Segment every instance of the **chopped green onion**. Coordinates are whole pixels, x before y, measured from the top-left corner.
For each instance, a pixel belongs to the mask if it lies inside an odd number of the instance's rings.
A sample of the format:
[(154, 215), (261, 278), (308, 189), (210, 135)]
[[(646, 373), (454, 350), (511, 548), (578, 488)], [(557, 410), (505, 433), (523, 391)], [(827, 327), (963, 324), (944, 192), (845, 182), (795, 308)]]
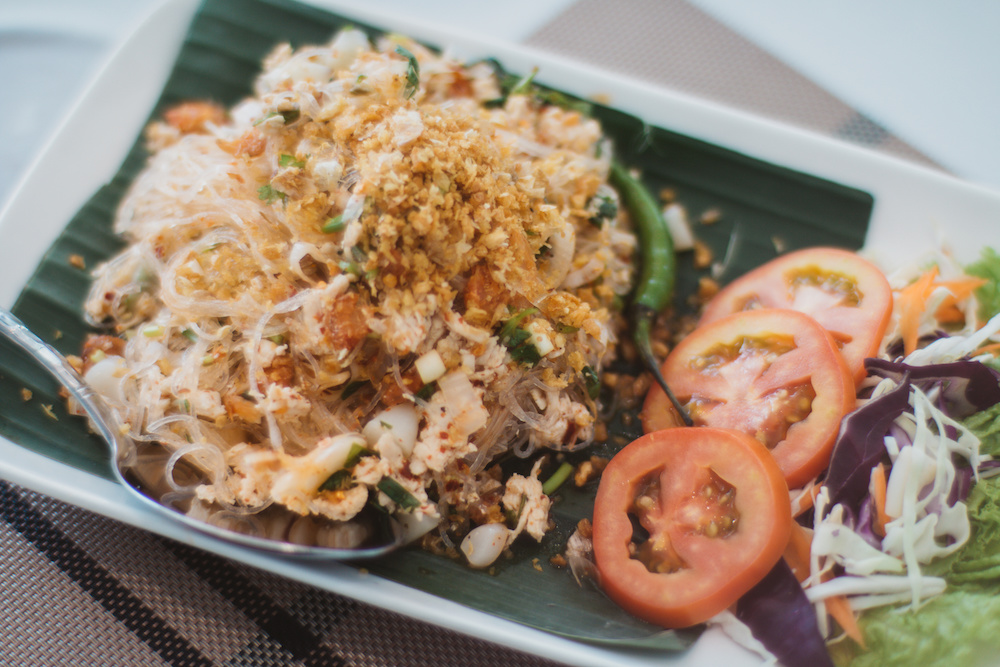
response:
[(191, 329), (185, 329), (180, 333), (186, 338), (192, 342), (197, 342), (198, 338), (197, 334)]
[(284, 200), (287, 196), (285, 193), (275, 189), (270, 184), (266, 184), (259, 187), (257, 192), (259, 199), (269, 204), (274, 202), (279, 199)]
[(209, 366), (215, 363), (216, 359), (213, 354), (209, 354), (202, 357), (201, 362), (202, 366)]
[(420, 503), (418, 499), (395, 480), (389, 477), (383, 477), (377, 485), (377, 488), (388, 496), (389, 498), (403, 509), (408, 510), (419, 509)]
[(437, 390), (438, 386), (436, 381), (425, 384), (414, 395), (415, 397), (425, 401), (429, 400)]
[(395, 52), (408, 60), (407, 75), (407, 85), (405, 91), (406, 98), (410, 100), (419, 88), (419, 64), (413, 53), (401, 45), (397, 45)]
[(321, 230), (323, 233), (328, 234), (341, 231), (347, 226), (343, 219), (343, 214), (336, 215), (328, 220), (322, 225)]
[(163, 326), (159, 325), (150, 325), (145, 327), (142, 331), (143, 336), (151, 338), (161, 337), (164, 333), (164, 329)]
[(285, 337), (281, 334), (275, 334), (277, 335), (268, 336), (267, 339), (273, 343), (277, 345), (281, 345), (285, 343)]
[(352, 472), (346, 469), (341, 469), (331, 474), (321, 485), (318, 490), (321, 492), (326, 491), (333, 491), (344, 490), (353, 487)]
[(361, 458), (369, 456), (376, 456), (375, 452), (361, 445), (354, 443), (352, 446), (345, 460), (344, 467), (347, 468), (352, 468), (359, 462)]
[(574, 466), (568, 462), (563, 462), (557, 470), (543, 483), (542, 490), (545, 495), (551, 495), (567, 480), (574, 469)]
[(508, 522), (516, 525), (519, 521), (527, 501), (526, 495), (522, 493), (520, 497), (520, 501), (517, 510), (508, 509), (505, 513), (505, 517)]

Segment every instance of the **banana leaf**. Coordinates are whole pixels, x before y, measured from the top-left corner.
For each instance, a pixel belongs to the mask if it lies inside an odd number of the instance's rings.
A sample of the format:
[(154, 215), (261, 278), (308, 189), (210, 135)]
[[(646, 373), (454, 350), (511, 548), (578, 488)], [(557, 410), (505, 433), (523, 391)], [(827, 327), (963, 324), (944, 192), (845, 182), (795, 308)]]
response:
[[(867, 193), (799, 173), (647, 124), (640, 119), (594, 103), (589, 108), (613, 139), (620, 161), (638, 169), (653, 193), (670, 187), (695, 221), (701, 212), (717, 208), (722, 217), (712, 224), (695, 224), (697, 234), (718, 260), (731, 251), (725, 277), (730, 279), (786, 250), (821, 244), (858, 249), (863, 243), (874, 200)], [(549, 558), (561, 551), (579, 519), (590, 516), (595, 486), (566, 489), (558, 492), (552, 513), (555, 529), (538, 545), (527, 539), (489, 572), (472, 571), (461, 563), (410, 548), (362, 566), (374, 574), (516, 622), (580, 640), (635, 649), (680, 650), (692, 643), (698, 631), (667, 632), (625, 614), (590, 583), (578, 585), (569, 572), (550, 566)], [(296, 46), (324, 42), (338, 29), (351, 25), (378, 36), (380, 29), (287, 0), (205, 0), (194, 18), (160, 100), (150, 114), (151, 119), (173, 104), (190, 99), (209, 99), (229, 106), (247, 95), (264, 56), (280, 41)], [(116, 205), (148, 157), (138, 137), (118, 174), (73, 217), (23, 289), (14, 309), (17, 316), (63, 353), (77, 353), (88, 329), (81, 317), (81, 305), (90, 284), (87, 272), (68, 263), (70, 255), (81, 255), (89, 268), (119, 251), (121, 242), (110, 229)], [(23, 447), (92, 474), (111, 479), (105, 446), (87, 431), (82, 420), (67, 416), (55, 385), (31, 363), (0, 342), (0, 434)], [(681, 312), (706, 270), (695, 268), (691, 252), (679, 255), (677, 309)], [(621, 414), (609, 426), (609, 442), (595, 446), (598, 453), (609, 455), (638, 434), (638, 419)], [(34, 395), (29, 403), (23, 399), (24, 388)]]

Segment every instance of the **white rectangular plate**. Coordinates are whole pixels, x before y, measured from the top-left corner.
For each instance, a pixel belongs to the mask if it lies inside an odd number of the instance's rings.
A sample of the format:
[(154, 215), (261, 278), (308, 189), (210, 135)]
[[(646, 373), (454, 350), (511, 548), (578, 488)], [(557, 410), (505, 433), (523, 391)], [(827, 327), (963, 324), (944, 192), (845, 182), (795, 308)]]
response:
[[(539, 81), (585, 98), (599, 94), (611, 97), (611, 105), (654, 124), (785, 167), (866, 191), (874, 195), (875, 205), (866, 245), (868, 255), (890, 268), (944, 243), (963, 259), (973, 259), (1000, 219), (1000, 194), (919, 167), (809, 133), (596, 70), (545, 53), (483, 37), (450, 34), (432, 25), (400, 20), (361, 9), (358, 3), (324, 2), (338, 13), (443, 46), (465, 58), (497, 56), (513, 71), (527, 71), (537, 64), (541, 70)], [(22, 181), (0, 217), (0, 303), (9, 308), (52, 241), (87, 198), (113, 176), (141, 128), (164, 83), (196, 5), (196, 0), (166, 0), (115, 53)], [(579, 643), (527, 628), (338, 564), (303, 563), (228, 545), (153, 515), (114, 484), (0, 439), (0, 476), (63, 501), (254, 566), (445, 627), (555, 660), (577, 665), (661, 665), (756, 664), (757, 659), (715, 631), (708, 631), (688, 653), (665, 655), (619, 651)]]

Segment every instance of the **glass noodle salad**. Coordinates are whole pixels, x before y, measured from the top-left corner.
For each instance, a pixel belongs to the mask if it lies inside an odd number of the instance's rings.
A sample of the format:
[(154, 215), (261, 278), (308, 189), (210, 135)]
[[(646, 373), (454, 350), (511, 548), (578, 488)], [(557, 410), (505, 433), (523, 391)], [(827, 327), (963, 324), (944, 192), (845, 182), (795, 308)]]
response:
[(449, 552), (476, 524), (505, 524), (501, 547), (523, 531), (540, 540), (547, 529), (549, 501), (535, 471), (502, 478), (493, 463), (503, 455), (577, 449), (594, 439), (598, 374), (614, 349), (622, 319), (615, 311), (632, 284), (631, 258), (636, 243), (607, 181), (612, 151), (597, 122), (571, 109), (547, 103), (527, 80), (511, 86), (486, 62), (466, 66), (401, 37), (384, 37), (375, 45), (359, 30), (345, 29), (322, 47), (278, 47), (266, 60), (251, 97), (229, 110), (207, 102), (186, 102), (169, 110), (146, 130), (152, 157), (120, 205), (114, 228), (128, 241), (124, 251), (97, 269), (85, 312), (91, 323), (114, 329), (87, 341), (81, 359), (86, 379), (106, 397), (141, 446), (136, 471), (189, 514), (273, 539), (345, 547), (362, 544), (372, 530), (363, 518), (373, 505), (396, 516), (413, 540), (426, 533), (426, 545)]

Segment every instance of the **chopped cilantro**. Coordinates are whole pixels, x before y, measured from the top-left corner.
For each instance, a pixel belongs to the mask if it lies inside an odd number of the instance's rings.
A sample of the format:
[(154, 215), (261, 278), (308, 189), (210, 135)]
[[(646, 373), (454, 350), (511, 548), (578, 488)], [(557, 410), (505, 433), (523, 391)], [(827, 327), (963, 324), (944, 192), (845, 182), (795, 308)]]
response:
[(419, 88), (419, 64), (413, 53), (401, 45), (396, 45), (395, 52), (407, 59), (408, 63), (407, 72), (407, 85), (405, 91), (406, 98), (410, 100)]
[(343, 219), (343, 214), (338, 215), (333, 217), (326, 221), (321, 228), (321, 232), (328, 234), (341, 231), (347, 226)]
[(288, 154), (281, 154), (279, 157), (279, 167), (287, 167), (304, 168), (306, 165), (305, 161), (296, 159), (295, 156)]
[(532, 366), (542, 358), (537, 349), (529, 340), (531, 336), (530, 332), (519, 327), (525, 318), (538, 312), (537, 308), (527, 308), (517, 313), (503, 324), (498, 335), (499, 340), (507, 347), (511, 357), (516, 362)]
[(300, 118), (300, 110), (296, 108), (282, 111), (272, 111), (261, 118), (254, 123), (255, 127), (260, 125), (270, 120), (279, 116), (282, 118), (284, 124), (288, 125), (293, 123)]
[(351, 261), (338, 261), (338, 266), (342, 271), (359, 277), (363, 275), (364, 273), (362, 269), (358, 263)]
[(585, 101), (536, 85), (534, 79), (537, 73), (537, 68), (533, 69), (531, 73), (525, 76), (517, 76), (509, 73), (495, 60), (489, 59), (485, 61), (492, 65), (497, 76), (501, 91), (501, 97), (485, 101), (484, 105), (488, 108), (503, 107), (510, 95), (532, 95), (539, 104), (556, 106), (568, 110), (577, 112), (584, 116), (591, 116), (593, 111), (592, 105)]
[(536, 65), (529, 74), (517, 80), (508, 92), (508, 96), (529, 94), (534, 91), (533, 81), (538, 72), (538, 68)]
[(588, 365), (583, 368), (581, 372), (587, 389), (588, 395), (591, 399), (596, 399), (600, 393), (601, 383), (597, 373), (593, 368)]
[(606, 195), (596, 195), (588, 208), (596, 212), (589, 219), (590, 223), (600, 229), (607, 222), (615, 219), (618, 214), (618, 206), (614, 199)]

